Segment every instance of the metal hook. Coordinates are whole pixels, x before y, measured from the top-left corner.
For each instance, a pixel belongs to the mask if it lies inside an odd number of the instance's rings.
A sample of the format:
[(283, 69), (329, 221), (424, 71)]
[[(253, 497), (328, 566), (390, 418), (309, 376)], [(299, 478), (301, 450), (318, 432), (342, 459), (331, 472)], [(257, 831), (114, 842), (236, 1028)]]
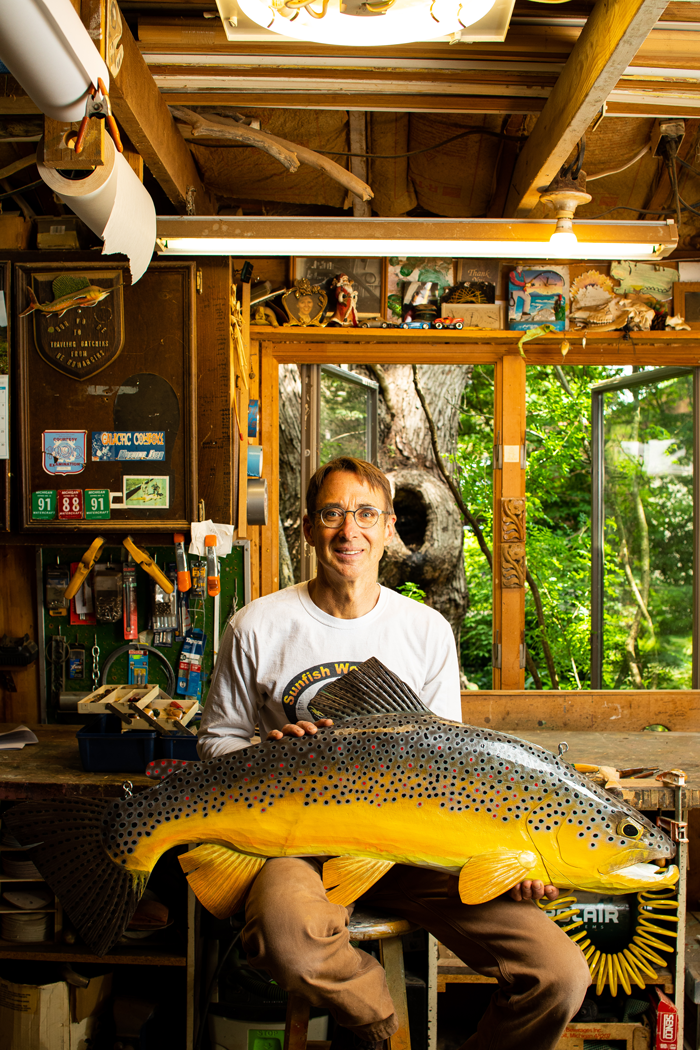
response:
[(133, 783), (127, 779), (122, 785), (123, 796), (122, 797), (123, 800), (132, 797), (133, 791)]
[(564, 742), (560, 742), (558, 746), (558, 756), (560, 757), (564, 755), (569, 749), (568, 743)]

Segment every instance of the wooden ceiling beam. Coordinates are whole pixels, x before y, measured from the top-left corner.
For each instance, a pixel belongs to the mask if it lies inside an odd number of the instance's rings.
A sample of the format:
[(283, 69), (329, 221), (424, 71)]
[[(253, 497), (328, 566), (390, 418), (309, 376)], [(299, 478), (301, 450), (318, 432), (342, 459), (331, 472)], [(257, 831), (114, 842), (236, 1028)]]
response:
[(549, 185), (613, 90), (665, 8), (666, 0), (598, 0), (518, 159), (504, 213), (505, 217), (524, 217), (529, 215), (539, 201), (539, 194)]
[(118, 122), (178, 212), (186, 212), (189, 198), (193, 205), (195, 214), (211, 214), (212, 202), (201, 180), (189, 148), (183, 139), (125, 21), (121, 41), (123, 48), (123, 60), (118, 75), (111, 80), (110, 96), (114, 113)]

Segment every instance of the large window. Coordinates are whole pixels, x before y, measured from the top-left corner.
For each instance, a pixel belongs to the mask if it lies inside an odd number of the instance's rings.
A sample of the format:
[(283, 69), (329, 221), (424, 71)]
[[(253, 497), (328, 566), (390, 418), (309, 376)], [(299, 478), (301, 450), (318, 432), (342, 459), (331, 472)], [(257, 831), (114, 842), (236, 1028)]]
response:
[(593, 462), (591, 656), (591, 688), (665, 689), (697, 687), (695, 627), (698, 621), (693, 581), (695, 548), (694, 466), (698, 403), (694, 393), (700, 369), (674, 367), (640, 371), (595, 385), (592, 389), (592, 458)]

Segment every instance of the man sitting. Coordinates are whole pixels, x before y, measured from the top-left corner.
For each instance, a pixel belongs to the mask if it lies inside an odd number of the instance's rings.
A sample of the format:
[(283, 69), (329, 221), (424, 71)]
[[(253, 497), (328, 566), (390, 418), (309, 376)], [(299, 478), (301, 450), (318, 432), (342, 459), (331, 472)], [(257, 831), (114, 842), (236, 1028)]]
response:
[[(436, 714), (461, 722), (459, 671), (454, 637), (447, 621), (436, 611), (378, 585), (378, 568), (386, 543), (395, 533), (391, 490), (386, 475), (369, 463), (344, 456), (321, 467), (309, 482), (303, 526), (306, 541), (315, 548), (318, 567), (315, 579), (258, 599), (238, 612), (224, 635), (199, 735), (199, 755), (207, 760), (248, 745), (257, 725), (268, 740), (314, 733), (332, 721), (311, 722), (307, 706), (312, 695), (327, 682), (374, 655), (401, 677)], [(554, 1050), (569, 1019), (577, 1012), (591, 978), (581, 951), (533, 902), (544, 896), (554, 899), (559, 891), (540, 882), (523, 881), (507, 895), (477, 906), (464, 905), (459, 899), (456, 876), (397, 864), (362, 897), (363, 904), (385, 908), (423, 926), (477, 972), (496, 979), (499, 985), (476, 1032), (462, 1050)], [(248, 895), (242, 940), (251, 966), (266, 970), (280, 986), (328, 1010), (358, 1050), (370, 1050), (396, 1031), (398, 1024), (381, 965), (367, 953), (351, 947), (347, 929), (350, 910), (328, 902), (321, 878), (323, 857), (268, 859)]]

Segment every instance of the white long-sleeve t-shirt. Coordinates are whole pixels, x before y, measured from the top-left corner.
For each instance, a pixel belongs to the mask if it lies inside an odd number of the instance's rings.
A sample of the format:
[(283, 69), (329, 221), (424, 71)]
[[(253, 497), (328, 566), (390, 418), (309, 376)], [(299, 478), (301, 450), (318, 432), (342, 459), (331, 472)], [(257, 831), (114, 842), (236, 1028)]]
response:
[(223, 635), (198, 738), (199, 757), (208, 760), (249, 745), (257, 725), (264, 740), (269, 731), (310, 717), (307, 704), (321, 686), (375, 656), (410, 686), (433, 712), (461, 722), (459, 667), (452, 628), (439, 612), (382, 586), (378, 602), (368, 614), (349, 620), (328, 615), (312, 602), (306, 582), (255, 600), (236, 614)]

